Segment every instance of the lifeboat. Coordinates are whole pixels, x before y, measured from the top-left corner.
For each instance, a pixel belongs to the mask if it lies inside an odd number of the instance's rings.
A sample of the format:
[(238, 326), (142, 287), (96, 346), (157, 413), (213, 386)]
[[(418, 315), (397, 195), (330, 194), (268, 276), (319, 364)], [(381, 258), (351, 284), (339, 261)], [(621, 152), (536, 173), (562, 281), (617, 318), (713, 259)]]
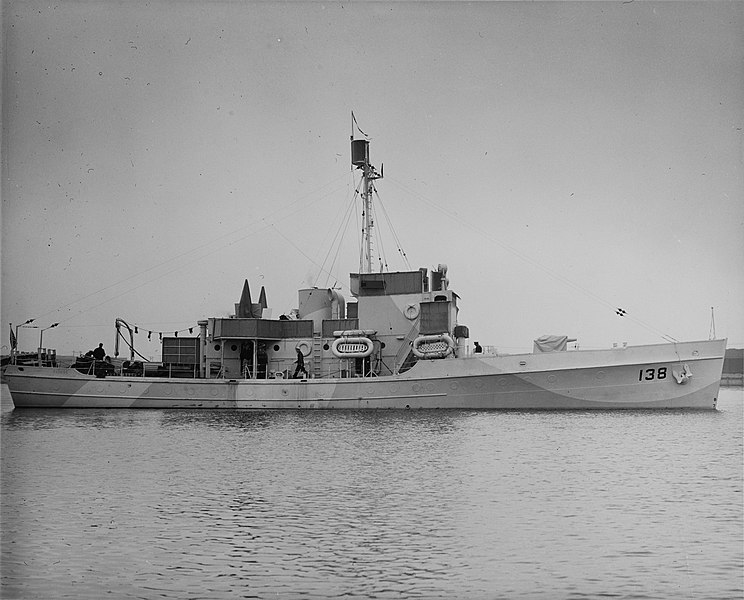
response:
[(373, 343), (369, 338), (361, 336), (353, 337), (340, 337), (333, 342), (331, 349), (334, 355), (338, 358), (366, 358), (372, 354), (374, 347)]
[(455, 346), (454, 341), (450, 335), (445, 333), (445, 334), (426, 335), (420, 336), (414, 339), (412, 349), (415, 356), (426, 359), (433, 358), (444, 358), (453, 352)]

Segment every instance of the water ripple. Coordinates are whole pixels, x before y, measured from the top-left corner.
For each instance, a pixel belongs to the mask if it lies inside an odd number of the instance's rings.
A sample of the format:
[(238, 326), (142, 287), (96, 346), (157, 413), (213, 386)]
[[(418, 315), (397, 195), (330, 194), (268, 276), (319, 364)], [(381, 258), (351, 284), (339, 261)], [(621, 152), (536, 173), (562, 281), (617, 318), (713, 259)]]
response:
[(425, 411), (410, 413), (195, 411), (2, 411), (1, 451), (2, 597), (6, 598), (352, 598), (676, 598), (742, 598), (742, 394), (722, 392), (719, 412), (523, 412)]

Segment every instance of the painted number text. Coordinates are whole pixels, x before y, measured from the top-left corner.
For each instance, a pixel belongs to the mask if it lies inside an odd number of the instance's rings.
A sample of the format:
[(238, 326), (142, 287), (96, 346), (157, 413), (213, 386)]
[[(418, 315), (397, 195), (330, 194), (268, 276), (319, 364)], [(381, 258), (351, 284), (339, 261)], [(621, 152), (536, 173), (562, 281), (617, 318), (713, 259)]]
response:
[(638, 381), (644, 381), (661, 380), (667, 378), (667, 367), (660, 367), (658, 368), (654, 368), (640, 369), (639, 374)]

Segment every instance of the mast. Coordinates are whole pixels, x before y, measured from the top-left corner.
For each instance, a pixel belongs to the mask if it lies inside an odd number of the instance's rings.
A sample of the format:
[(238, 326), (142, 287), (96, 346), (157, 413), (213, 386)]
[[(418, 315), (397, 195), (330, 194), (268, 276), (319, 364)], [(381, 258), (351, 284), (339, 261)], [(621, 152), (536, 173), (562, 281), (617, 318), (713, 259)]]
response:
[[(354, 126), (356, 122), (352, 114), (351, 157), (352, 166), (362, 171), (362, 189), (361, 193), (363, 205), (363, 253), (361, 269), (363, 273), (371, 273), (373, 266), (373, 243), (372, 232), (374, 225), (374, 220), (372, 214), (372, 196), (374, 189), (374, 180), (382, 178), (382, 176), (369, 161), (369, 139), (354, 139)], [(357, 129), (364, 135), (361, 131), (357, 125)]]

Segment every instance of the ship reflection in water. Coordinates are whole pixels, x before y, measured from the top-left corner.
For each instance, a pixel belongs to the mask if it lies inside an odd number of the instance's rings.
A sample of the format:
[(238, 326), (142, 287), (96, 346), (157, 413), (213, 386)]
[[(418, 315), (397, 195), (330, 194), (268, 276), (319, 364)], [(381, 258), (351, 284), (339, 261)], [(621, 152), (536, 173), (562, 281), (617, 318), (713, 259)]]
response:
[(737, 598), (742, 596), (742, 391), (722, 389), (718, 411), (567, 411), (272, 412), (160, 410), (14, 410), (3, 385), (2, 444), (2, 597), (115, 598), (539, 598), (574, 597)]

